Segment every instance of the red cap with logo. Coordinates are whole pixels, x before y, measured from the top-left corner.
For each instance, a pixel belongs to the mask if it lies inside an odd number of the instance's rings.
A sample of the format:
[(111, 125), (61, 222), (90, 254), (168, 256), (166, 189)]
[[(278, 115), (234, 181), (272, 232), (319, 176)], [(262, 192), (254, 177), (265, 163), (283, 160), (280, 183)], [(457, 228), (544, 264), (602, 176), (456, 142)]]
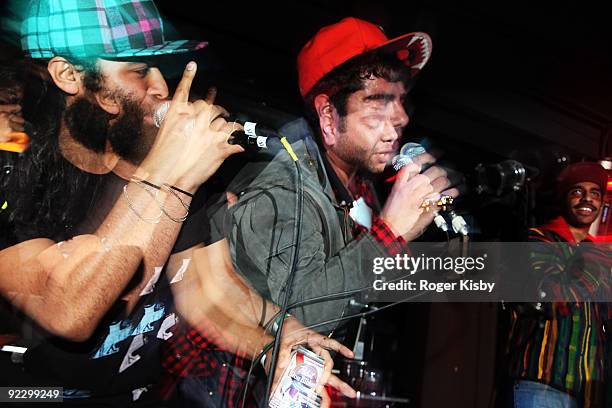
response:
[(411, 68), (413, 76), (419, 72), (429, 60), (432, 49), (431, 38), (426, 33), (416, 32), (403, 35), (390, 40), (386, 36), (380, 27), (369, 22), (352, 17), (348, 17), (335, 24), (324, 27), (303, 47), (298, 56), (297, 64), (300, 92), (303, 98), (321, 78), (338, 66), (356, 56), (375, 50), (381, 50), (396, 54), (398, 59), (404, 61), (407, 66)]

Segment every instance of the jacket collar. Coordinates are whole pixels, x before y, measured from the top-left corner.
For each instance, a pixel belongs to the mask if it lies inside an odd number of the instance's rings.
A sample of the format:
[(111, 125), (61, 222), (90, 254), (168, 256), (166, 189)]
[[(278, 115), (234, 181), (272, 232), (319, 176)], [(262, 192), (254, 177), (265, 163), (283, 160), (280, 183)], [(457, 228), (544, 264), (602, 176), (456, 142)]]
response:
[[(335, 205), (346, 205), (351, 206), (354, 199), (353, 194), (344, 186), (325, 155), (320, 149), (314, 138), (314, 133), (308, 123), (303, 117), (288, 123), (279, 130), (292, 145), (301, 160), (307, 165), (309, 161), (318, 163), (316, 171), (320, 183), (323, 187), (325, 193)], [(312, 164), (309, 169), (314, 170)], [(355, 176), (360, 178), (363, 176), (359, 175)], [(369, 203), (377, 207), (377, 204)], [(299, 143), (303, 141), (303, 146)]]
[[(333, 203), (337, 204), (338, 202), (334, 193), (336, 189), (336, 183), (343, 187), (335, 173), (321, 153), (317, 144), (314, 138), (313, 132), (307, 121), (303, 118), (299, 118), (283, 126), (280, 131), (287, 139), (291, 144), (302, 163), (302, 168), (306, 168), (311, 177), (317, 177), (320, 184), (323, 188), (324, 193)], [(346, 195), (350, 196), (345, 189)]]
[[(571, 231), (567, 222), (561, 215), (557, 217), (548, 223), (542, 226), (541, 229), (549, 230), (557, 234), (563, 238), (566, 242), (577, 243)], [(585, 238), (584, 242), (595, 242), (596, 238), (589, 234)]]

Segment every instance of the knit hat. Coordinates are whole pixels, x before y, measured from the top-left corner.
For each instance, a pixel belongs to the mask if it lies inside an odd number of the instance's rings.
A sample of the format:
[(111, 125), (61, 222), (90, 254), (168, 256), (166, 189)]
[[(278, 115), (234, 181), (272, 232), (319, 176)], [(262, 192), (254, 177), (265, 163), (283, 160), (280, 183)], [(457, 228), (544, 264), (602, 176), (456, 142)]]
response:
[(557, 190), (560, 196), (565, 195), (572, 186), (582, 182), (591, 182), (598, 185), (603, 193), (606, 191), (608, 177), (607, 172), (599, 163), (593, 162), (579, 162), (570, 165), (563, 169), (557, 180), (558, 185)]

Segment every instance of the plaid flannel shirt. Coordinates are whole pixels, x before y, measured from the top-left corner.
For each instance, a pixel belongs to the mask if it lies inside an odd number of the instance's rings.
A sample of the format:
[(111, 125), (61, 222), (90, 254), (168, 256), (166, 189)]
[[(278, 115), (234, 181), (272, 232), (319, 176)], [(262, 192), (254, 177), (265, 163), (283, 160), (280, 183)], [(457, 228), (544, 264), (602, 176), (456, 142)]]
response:
[[(354, 222), (354, 235), (358, 240), (364, 234), (368, 234), (373, 237), (390, 256), (408, 252), (408, 246), (406, 241), (400, 236), (396, 236), (387, 224), (376, 214), (373, 218), (371, 229), (368, 229)], [(374, 192), (368, 183), (361, 178), (356, 181), (353, 193), (355, 199), (363, 198), (366, 203), (372, 208), (376, 208), (375, 204), (376, 200)]]
[[(166, 346), (162, 352), (162, 365), (167, 374), (161, 391), (166, 396), (170, 395), (175, 385), (183, 378), (188, 376), (214, 378), (216, 383), (216, 389), (209, 389), (209, 393), (218, 393), (224, 407), (230, 407), (241, 406), (243, 393), (251, 361), (241, 352), (232, 353), (220, 330), (213, 325), (202, 324), (196, 328), (181, 326), (167, 342)], [(247, 407), (255, 406), (253, 399), (247, 396)]]

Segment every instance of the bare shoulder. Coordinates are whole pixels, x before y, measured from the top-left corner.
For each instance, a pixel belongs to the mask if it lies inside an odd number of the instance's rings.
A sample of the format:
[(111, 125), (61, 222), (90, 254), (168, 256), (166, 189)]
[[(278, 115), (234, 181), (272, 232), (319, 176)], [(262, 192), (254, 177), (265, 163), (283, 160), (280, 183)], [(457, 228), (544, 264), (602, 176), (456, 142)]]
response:
[(14, 271), (14, 268), (21, 264), (39, 256), (43, 252), (55, 244), (55, 242), (49, 239), (43, 238), (38, 238), (25, 241), (0, 251), (0, 271)]

